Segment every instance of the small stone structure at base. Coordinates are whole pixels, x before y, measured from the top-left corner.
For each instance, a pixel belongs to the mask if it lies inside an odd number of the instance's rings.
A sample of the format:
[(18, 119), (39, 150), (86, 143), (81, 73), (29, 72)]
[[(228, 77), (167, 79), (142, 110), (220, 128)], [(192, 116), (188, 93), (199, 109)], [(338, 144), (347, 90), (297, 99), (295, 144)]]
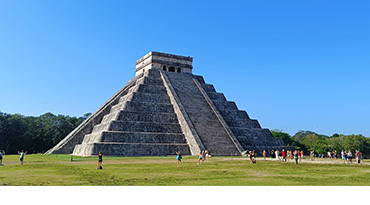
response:
[(136, 76), (131, 80), (94, 113), (54, 147), (47, 152), (47, 154), (70, 154), (84, 156), (97, 155), (100, 150), (106, 155), (117, 156), (155, 156), (174, 155), (178, 150), (184, 155), (198, 155), (201, 150), (210, 150), (212, 155), (226, 156), (235, 155), (240, 155), (247, 150), (256, 150), (260, 157), (263, 150), (280, 149), (286, 146), (281, 138), (275, 138), (268, 129), (262, 129), (257, 120), (250, 119), (246, 111), (239, 110), (234, 102), (227, 101), (224, 95), (216, 91), (213, 85), (205, 83), (203, 77), (191, 74), (193, 58), (156, 52), (150, 52), (136, 62)]

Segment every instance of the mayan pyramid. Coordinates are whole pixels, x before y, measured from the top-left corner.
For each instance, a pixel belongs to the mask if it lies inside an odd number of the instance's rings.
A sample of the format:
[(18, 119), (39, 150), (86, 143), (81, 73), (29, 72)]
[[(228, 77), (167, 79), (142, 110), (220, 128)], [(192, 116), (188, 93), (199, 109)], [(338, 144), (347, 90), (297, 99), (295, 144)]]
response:
[(119, 156), (153, 156), (174, 155), (176, 151), (181, 151), (185, 155), (197, 155), (202, 150), (210, 150), (213, 155), (221, 155), (226, 156), (239, 155), (246, 150), (255, 150), (260, 154), (263, 149), (270, 150), (286, 146), (280, 138), (274, 138), (269, 129), (262, 129), (257, 120), (250, 119), (246, 111), (239, 110), (234, 102), (227, 101), (224, 95), (215, 91), (214, 85), (206, 84), (202, 76), (192, 75), (192, 67), (193, 58), (156, 52), (150, 52), (136, 62), (136, 76), (131, 80), (94, 113), (54, 147), (46, 153), (51, 154), (69, 154), (85, 156), (97, 155), (100, 150), (106, 155)]

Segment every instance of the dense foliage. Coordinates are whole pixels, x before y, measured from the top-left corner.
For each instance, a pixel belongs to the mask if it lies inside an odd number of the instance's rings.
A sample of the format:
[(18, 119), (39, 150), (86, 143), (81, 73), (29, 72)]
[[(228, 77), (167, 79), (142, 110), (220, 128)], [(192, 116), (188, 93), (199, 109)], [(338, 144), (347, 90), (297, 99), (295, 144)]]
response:
[(61, 115), (55, 115), (51, 113), (47, 113), (37, 117), (23, 116), (19, 114), (8, 114), (0, 112), (0, 150), (4, 150), (7, 154), (14, 154), (21, 150), (29, 151), (27, 153), (42, 153), (53, 147), (55, 145), (66, 136), (85, 119), (90, 115), (85, 113), (84, 117), (73, 117)]
[(329, 151), (336, 151), (339, 153), (343, 150), (352, 151), (353, 153), (357, 150), (361, 151), (366, 158), (370, 157), (370, 138), (366, 137), (362, 135), (345, 135), (336, 133), (331, 136), (327, 136), (318, 134), (314, 132), (308, 131), (301, 131), (297, 132), (293, 137), (286, 133), (279, 130), (272, 130), (272, 134), (276, 137), (282, 138), (285, 143), (289, 146), (293, 146), (298, 149), (301, 149), (307, 152), (311, 150), (315, 150), (315, 153), (324, 154)]

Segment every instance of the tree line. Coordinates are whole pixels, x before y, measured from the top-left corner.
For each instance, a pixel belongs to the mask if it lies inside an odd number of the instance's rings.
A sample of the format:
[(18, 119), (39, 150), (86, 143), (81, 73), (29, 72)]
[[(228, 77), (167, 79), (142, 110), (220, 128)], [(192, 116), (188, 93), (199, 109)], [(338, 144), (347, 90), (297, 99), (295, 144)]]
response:
[(311, 131), (300, 131), (292, 136), (280, 130), (271, 130), (272, 134), (276, 137), (281, 137), (287, 146), (291, 146), (304, 151), (305, 153), (309, 153), (309, 151), (314, 150), (318, 154), (326, 154), (329, 150), (330, 152), (337, 151), (339, 154), (343, 149), (354, 153), (357, 149), (362, 153), (365, 158), (370, 158), (370, 138), (366, 137), (362, 135), (350, 135), (338, 134), (336, 133), (330, 136), (322, 135), (316, 133)]
[(18, 114), (7, 114), (0, 111), (0, 150), (4, 150), (8, 154), (15, 154), (21, 150), (26, 150), (30, 153), (44, 153), (55, 145), (86, 119), (90, 114), (89, 112), (82, 117), (73, 117), (62, 115), (55, 115), (49, 112), (39, 116), (40, 117), (25, 116)]
[[(15, 154), (22, 150), (26, 150), (30, 153), (43, 153), (45, 152), (54, 146), (65, 137), (80, 124), (92, 114), (88, 113), (81, 117), (73, 117), (62, 115), (55, 115), (49, 112), (39, 116), (40, 117), (25, 116), (18, 114), (7, 114), (0, 111), (0, 150), (4, 150), (8, 154)], [(341, 150), (350, 150), (353, 152), (356, 150), (362, 151), (364, 157), (370, 158), (370, 138), (360, 135), (352, 135), (334, 134), (330, 136), (321, 135), (311, 131), (300, 131), (292, 136), (280, 130), (271, 130), (272, 134), (283, 139), (287, 146), (291, 146), (304, 151), (307, 153), (311, 150), (315, 150), (315, 153), (324, 154), (328, 151), (337, 151), (339, 154)]]

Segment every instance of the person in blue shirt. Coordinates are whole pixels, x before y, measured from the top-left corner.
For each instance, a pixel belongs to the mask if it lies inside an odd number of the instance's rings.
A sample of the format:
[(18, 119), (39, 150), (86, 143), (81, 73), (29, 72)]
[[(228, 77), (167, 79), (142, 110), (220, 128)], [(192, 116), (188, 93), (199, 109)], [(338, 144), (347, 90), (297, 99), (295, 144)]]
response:
[(177, 162), (177, 167), (182, 167), (182, 160), (181, 162), (182, 156), (180, 151), (178, 151), (177, 153), (176, 151), (177, 157), (176, 156)]

